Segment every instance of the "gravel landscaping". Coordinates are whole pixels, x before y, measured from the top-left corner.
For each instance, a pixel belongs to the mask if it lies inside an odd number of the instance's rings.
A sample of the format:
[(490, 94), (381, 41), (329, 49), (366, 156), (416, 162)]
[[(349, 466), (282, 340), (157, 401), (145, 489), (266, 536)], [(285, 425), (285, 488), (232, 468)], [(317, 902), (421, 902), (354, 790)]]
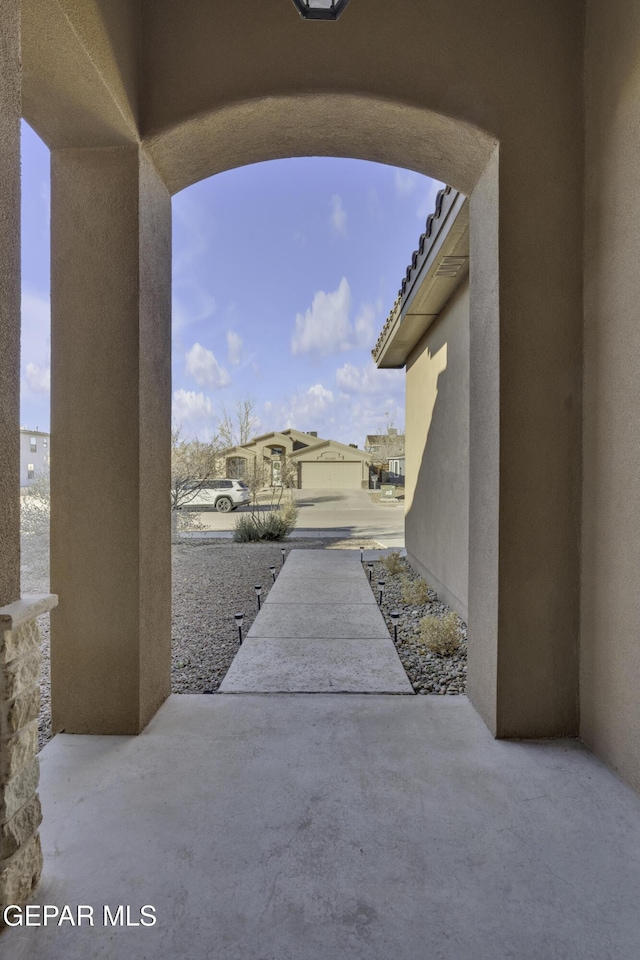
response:
[[(216, 692), (238, 649), (238, 636), (234, 614), (241, 611), (244, 616), (243, 635), (248, 631), (257, 614), (257, 601), (254, 587), (258, 582), (263, 587), (262, 599), (266, 598), (272, 579), (270, 565), (275, 564), (278, 571), (282, 563), (281, 546), (290, 549), (353, 549), (357, 546), (373, 549), (379, 546), (375, 541), (311, 539), (279, 543), (235, 544), (229, 541), (192, 541), (172, 547), (172, 693)], [(42, 663), (41, 704), (39, 731), (40, 750), (51, 737), (49, 627), (49, 614), (40, 618)], [(23, 553), (23, 592), (28, 593), (48, 592), (46, 567), (41, 556), (33, 563), (28, 550)]]
[[(247, 633), (257, 614), (256, 584), (261, 584), (263, 601), (272, 583), (270, 565), (275, 564), (277, 573), (282, 563), (281, 546), (290, 549), (374, 549), (379, 546), (375, 541), (311, 539), (276, 543), (236, 544), (229, 541), (192, 541), (172, 546), (173, 583), (172, 652), (172, 692), (187, 694), (213, 693), (218, 689), (238, 649), (238, 635), (234, 614), (240, 611), (244, 615), (243, 634)], [(422, 604), (405, 604), (402, 599), (402, 576), (414, 582), (418, 577), (403, 559), (401, 573), (392, 576), (381, 561), (374, 564), (372, 587), (378, 599), (377, 580), (385, 579), (382, 610), (392, 637), (393, 627), (389, 612), (396, 609), (402, 613), (398, 626), (398, 653), (414, 689), (420, 694), (462, 694), (466, 687), (466, 625), (461, 623), (462, 647), (456, 656), (444, 657), (428, 652), (419, 642), (420, 620), (426, 616), (444, 617), (451, 612), (448, 606), (439, 601), (434, 591), (429, 591), (429, 602)], [(42, 637), (42, 669), (40, 727), (40, 748), (51, 738), (50, 695), (49, 619), (47, 614), (39, 620)], [(47, 592), (47, 576), (40, 563), (25, 567), (24, 592)]]
[[(403, 558), (401, 573), (392, 576), (382, 562), (374, 563), (371, 585), (377, 600), (379, 596), (377, 581), (382, 578), (385, 582), (383, 591), (382, 612), (392, 637), (394, 632), (390, 611), (399, 610), (401, 615), (398, 625), (398, 653), (415, 691), (419, 694), (455, 695), (464, 694), (466, 689), (467, 657), (467, 625), (460, 620), (461, 649), (457, 655), (448, 657), (439, 656), (430, 652), (419, 644), (420, 620), (427, 615), (441, 619), (452, 612), (450, 607), (440, 601), (434, 591), (429, 588), (429, 602), (422, 604), (406, 604), (402, 598), (402, 578), (406, 577), (412, 582), (420, 579)], [(368, 569), (365, 563), (365, 573)]]

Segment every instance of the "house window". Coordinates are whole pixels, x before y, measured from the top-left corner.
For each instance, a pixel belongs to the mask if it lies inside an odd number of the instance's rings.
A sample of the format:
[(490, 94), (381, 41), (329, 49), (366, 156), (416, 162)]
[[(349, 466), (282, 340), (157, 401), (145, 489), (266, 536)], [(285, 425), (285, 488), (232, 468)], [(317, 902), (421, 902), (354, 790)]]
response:
[(227, 458), (227, 477), (234, 479), (245, 479), (247, 474), (247, 462), (246, 458), (238, 457)]
[(48, 444), (48, 440), (46, 438), (44, 439), (43, 440), (43, 445), (44, 449), (47, 449)]
[(35, 436), (31, 436), (30, 439), (30, 452), (37, 452), (37, 439)]
[(34, 464), (28, 464), (27, 467), (27, 479), (32, 480), (33, 480), (35, 475), (35, 471)]

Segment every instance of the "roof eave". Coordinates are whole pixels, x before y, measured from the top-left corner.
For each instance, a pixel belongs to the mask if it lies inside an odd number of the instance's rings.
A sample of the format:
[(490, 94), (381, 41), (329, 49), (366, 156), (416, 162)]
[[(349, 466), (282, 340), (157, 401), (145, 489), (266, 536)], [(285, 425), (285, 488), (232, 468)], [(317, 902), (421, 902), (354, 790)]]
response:
[(440, 195), (434, 215), (429, 218), (427, 232), (422, 236), (419, 250), (415, 252), (396, 301), (372, 354), (374, 361), (379, 368), (403, 368), (410, 353), (468, 274), (469, 257), (468, 198), (448, 186)]

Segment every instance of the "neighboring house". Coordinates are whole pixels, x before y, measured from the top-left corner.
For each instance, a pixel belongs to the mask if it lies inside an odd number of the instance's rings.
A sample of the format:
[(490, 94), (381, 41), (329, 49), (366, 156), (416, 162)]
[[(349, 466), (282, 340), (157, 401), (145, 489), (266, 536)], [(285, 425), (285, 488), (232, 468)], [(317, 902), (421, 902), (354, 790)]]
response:
[(50, 434), (39, 430), (30, 430), (23, 427), (20, 431), (20, 487), (29, 487), (36, 477), (48, 468), (50, 461)]
[[(375, 466), (386, 467), (392, 459), (404, 458), (405, 452), (405, 434), (399, 434), (396, 428), (389, 427), (387, 434), (367, 435), (364, 449), (371, 455), (371, 463)], [(387, 467), (391, 472), (391, 466)]]
[(398, 457), (389, 459), (389, 464), (388, 471), (390, 475), (394, 475), (400, 477), (405, 477), (405, 456), (400, 456)]
[(369, 476), (370, 454), (353, 446), (344, 444), (331, 440), (321, 441), (293, 453), (291, 457), (298, 465), (298, 480), (300, 489), (320, 488), (325, 489), (366, 489), (369, 485)]
[(379, 368), (406, 368), (406, 412), (405, 541), (410, 564), (434, 586), (441, 597), (466, 619), (468, 611), (469, 526), (469, 358), (468, 199), (449, 187), (438, 194), (435, 212), (430, 218), (397, 300), (372, 354)]
[(258, 463), (265, 468), (265, 485), (278, 486), (281, 482), (282, 465), (285, 458), (296, 465), (295, 485), (300, 489), (319, 488), (359, 489), (368, 486), (368, 468), (371, 457), (364, 451), (330, 440), (319, 439), (316, 432), (304, 432), (289, 428), (282, 431), (271, 432), (258, 437), (248, 443), (235, 447), (226, 453), (226, 476), (239, 479), (247, 478)]
[(276, 486), (281, 482), (280, 475), (283, 458), (290, 456), (297, 451), (319, 442), (316, 432), (304, 432), (289, 428), (283, 431), (270, 432), (259, 436), (248, 442), (228, 450), (226, 454), (226, 477), (244, 480), (255, 467), (256, 463), (264, 465), (271, 476), (264, 481)]

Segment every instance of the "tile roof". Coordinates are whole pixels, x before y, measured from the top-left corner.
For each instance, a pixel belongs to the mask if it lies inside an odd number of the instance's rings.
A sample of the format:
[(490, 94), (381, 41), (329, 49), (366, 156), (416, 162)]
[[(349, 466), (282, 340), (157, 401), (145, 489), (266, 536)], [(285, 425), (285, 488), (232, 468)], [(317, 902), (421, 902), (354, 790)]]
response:
[(425, 230), (420, 237), (418, 247), (414, 252), (403, 279), (400, 290), (374, 348), (371, 352), (374, 359), (378, 357), (395, 322), (399, 314), (403, 299), (419, 265), (423, 260), (428, 241), (432, 236), (435, 222), (439, 220), (442, 214), (445, 198), (452, 193), (452, 187), (447, 185), (437, 193), (434, 212), (428, 216)]

